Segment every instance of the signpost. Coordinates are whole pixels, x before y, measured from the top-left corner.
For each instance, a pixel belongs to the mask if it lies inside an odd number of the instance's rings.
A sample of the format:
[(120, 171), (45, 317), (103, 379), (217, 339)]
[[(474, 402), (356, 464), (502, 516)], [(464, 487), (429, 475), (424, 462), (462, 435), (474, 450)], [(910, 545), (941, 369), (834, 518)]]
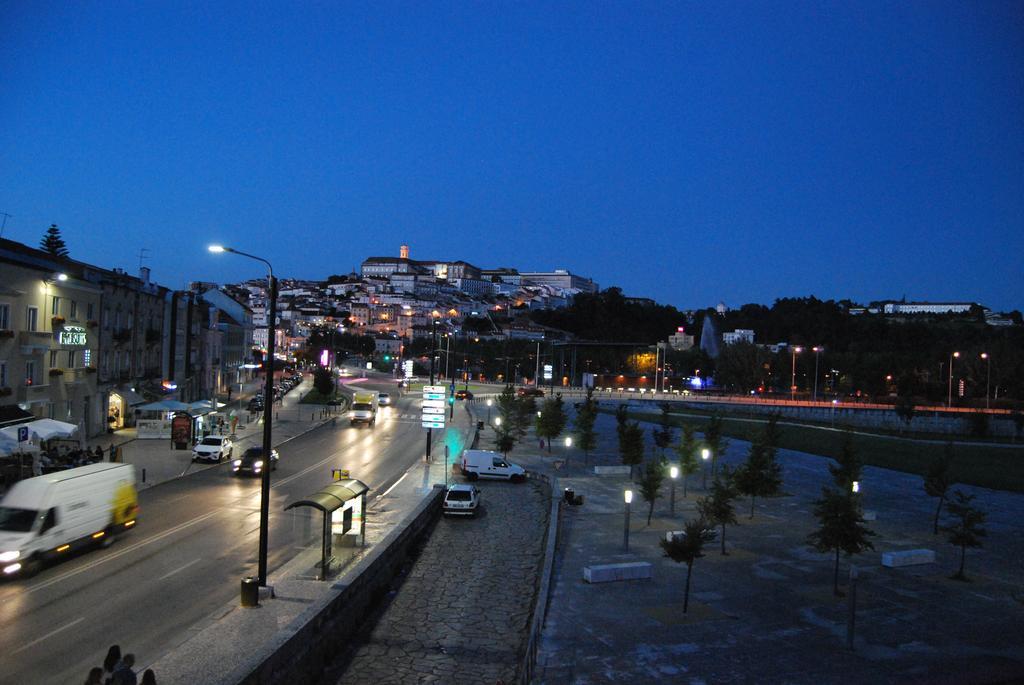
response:
[(425, 385), (422, 392), (421, 409), (421, 424), (424, 429), (440, 429), (445, 427), (446, 420), (445, 413), (446, 387), (442, 385)]

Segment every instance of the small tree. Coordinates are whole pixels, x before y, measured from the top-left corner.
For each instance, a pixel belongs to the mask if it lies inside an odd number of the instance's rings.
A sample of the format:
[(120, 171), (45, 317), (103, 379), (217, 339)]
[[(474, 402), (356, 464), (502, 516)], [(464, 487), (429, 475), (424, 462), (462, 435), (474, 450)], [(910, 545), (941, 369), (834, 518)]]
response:
[(721, 530), (721, 555), (728, 555), (725, 546), (725, 528), (727, 524), (738, 525), (734, 507), (732, 502), (735, 498), (737, 493), (732, 483), (731, 474), (727, 468), (723, 468), (721, 476), (715, 478), (709, 496), (698, 500), (698, 511), (708, 524), (720, 526)]
[[(897, 397), (894, 407), (894, 410), (897, 416), (903, 423), (908, 429), (916, 413), (914, 401), (911, 397), (905, 395), (901, 395)], [(901, 426), (901, 434), (904, 429)]]
[(630, 465), (630, 478), (633, 478), (634, 467), (643, 462), (644, 445), (643, 431), (638, 422), (629, 422), (623, 432), (623, 436), (620, 440), (620, 453), (623, 465)]
[(948, 514), (953, 519), (950, 524), (942, 526), (942, 530), (949, 534), (948, 540), (952, 544), (961, 548), (961, 557), (959, 569), (951, 578), (959, 580), (967, 580), (964, 571), (966, 548), (970, 547), (974, 548), (982, 546), (981, 538), (985, 537), (987, 533), (983, 526), (986, 518), (986, 514), (972, 506), (973, 496), (956, 489), (953, 493), (948, 505)]
[(674, 432), (671, 426), (669, 414), (670, 405), (666, 402), (660, 404), (661, 413), (660, 424), (659, 428), (652, 429), (652, 435), (655, 446), (661, 450), (661, 456), (664, 460), (664, 453), (671, 443), (674, 436)]
[(655, 502), (657, 498), (661, 487), (665, 478), (664, 467), (661, 462), (654, 460), (650, 460), (645, 464), (645, 469), (639, 484), (641, 496), (649, 505), (649, 512), (647, 520), (647, 525), (649, 526), (652, 518)]
[(542, 403), (541, 415), (537, 417), (535, 431), (538, 436), (547, 440), (547, 451), (551, 453), (551, 441), (558, 437), (564, 429), (567, 422), (567, 417), (560, 392), (553, 398), (549, 398)]
[(769, 457), (774, 460), (781, 442), (781, 430), (778, 425), (779, 419), (779, 413), (773, 413), (768, 418), (763, 429), (763, 443), (768, 451)]
[(695, 560), (704, 556), (703, 551), (704, 545), (714, 541), (715, 534), (714, 530), (709, 530), (705, 521), (698, 519), (685, 522), (683, 536), (674, 536), (669, 540), (661, 540), (660, 544), (666, 556), (678, 563), (685, 563), (687, 567), (687, 572), (684, 596), (684, 615), (688, 610), (688, 599), (693, 565)]
[(56, 224), (51, 224), (40, 241), (40, 249), (55, 257), (64, 258), (68, 257), (69, 253), (66, 245), (61, 236), (60, 230)]
[(529, 428), (534, 422), (536, 411), (536, 402), (533, 396), (526, 396), (517, 398), (515, 408), (515, 416), (513, 424), (513, 431), (518, 440), (522, 440), (528, 432)]
[(615, 413), (617, 438), (619, 442), (620, 452), (622, 451), (622, 442), (628, 423), (628, 413), (626, 404), (619, 404)]
[(840, 492), (851, 492), (853, 482), (861, 480), (862, 463), (854, 448), (852, 432), (846, 429), (842, 435), (840, 453), (836, 458), (836, 465), (829, 465), (830, 472), (837, 487)]
[(507, 458), (508, 452), (513, 449), (516, 441), (515, 437), (510, 430), (504, 427), (500, 428), (495, 437), (495, 448), (499, 451)]
[(326, 397), (331, 396), (334, 390), (334, 380), (331, 372), (328, 368), (318, 366), (314, 371), (313, 376), (313, 382), (314, 388), (321, 396)]
[(810, 547), (819, 552), (835, 552), (834, 577), (834, 592), (836, 596), (843, 596), (838, 587), (839, 569), (839, 556), (842, 551), (847, 557), (874, 548), (869, 538), (876, 534), (865, 526), (860, 508), (858, 496), (848, 490), (839, 490), (825, 486), (822, 491), (822, 497), (814, 502), (814, 514), (819, 523), (819, 528), (808, 536), (807, 540)]
[(771, 456), (768, 448), (763, 442), (763, 436), (751, 444), (750, 450), (747, 461), (737, 470), (735, 477), (735, 484), (738, 491), (751, 498), (750, 518), (754, 518), (754, 505), (756, 496), (766, 497), (778, 493), (782, 481), (781, 467)]
[(679, 468), (683, 478), (683, 484), (684, 490), (683, 495), (686, 499), (687, 493), (688, 477), (699, 470), (701, 466), (696, 454), (697, 447), (698, 443), (695, 437), (695, 431), (693, 427), (685, 423), (682, 428), (682, 432), (680, 442), (675, 448), (680, 460)]
[(723, 423), (720, 415), (716, 414), (711, 416), (705, 429), (704, 440), (709, 450), (712, 463), (712, 478), (716, 477), (717, 472), (716, 468), (717, 460), (724, 452), (727, 446), (727, 441), (722, 437)]
[(516, 415), (517, 403), (514, 389), (509, 383), (497, 397), (496, 401), (498, 412), (502, 419), (502, 423), (506, 430), (510, 430), (514, 428)]
[(576, 444), (578, 448), (585, 452), (585, 465), (589, 458), (589, 452), (597, 447), (597, 436), (594, 427), (598, 412), (597, 403), (593, 398), (593, 388), (589, 387), (587, 391), (586, 398), (579, 406), (574, 421)]
[(933, 534), (937, 535), (939, 531), (939, 519), (942, 506), (946, 498), (948, 490), (952, 483), (951, 476), (951, 466), (953, 458), (953, 448), (952, 443), (947, 442), (942, 455), (938, 457), (931, 463), (925, 476), (923, 485), (925, 491), (929, 496), (939, 498), (933, 521)]

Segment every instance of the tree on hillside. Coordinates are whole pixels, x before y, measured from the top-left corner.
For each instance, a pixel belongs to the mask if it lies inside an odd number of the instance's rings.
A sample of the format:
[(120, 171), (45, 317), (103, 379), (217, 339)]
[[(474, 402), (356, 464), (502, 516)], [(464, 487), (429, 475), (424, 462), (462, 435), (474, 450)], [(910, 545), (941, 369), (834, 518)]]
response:
[(751, 443), (749, 454), (746, 462), (738, 468), (735, 477), (735, 484), (738, 491), (751, 498), (750, 518), (754, 518), (754, 508), (755, 498), (759, 496), (766, 497), (776, 494), (779, 490), (782, 481), (780, 465), (771, 457), (768, 447), (764, 443), (763, 435)]
[(665, 477), (664, 467), (663, 463), (657, 460), (650, 460), (646, 462), (645, 469), (639, 484), (640, 493), (643, 498), (649, 505), (649, 511), (647, 521), (649, 527), (652, 518), (654, 506)]
[(934, 459), (925, 475), (923, 484), (925, 491), (929, 496), (939, 498), (933, 521), (933, 534), (939, 534), (939, 519), (942, 506), (947, 496), (948, 490), (952, 483), (951, 469), (953, 458), (953, 446), (951, 442), (947, 442), (944, 449), (943, 454)]
[(51, 224), (40, 241), (40, 249), (55, 257), (63, 258), (67, 258), (69, 254), (67, 247), (56, 224)]
[(514, 428), (516, 412), (516, 398), (514, 388), (508, 383), (497, 397), (496, 401), (498, 412), (502, 420), (502, 424), (505, 428), (510, 430)]
[(695, 429), (690, 424), (683, 424), (680, 442), (676, 447), (676, 451), (679, 456), (679, 468), (683, 477), (684, 499), (687, 495), (688, 477), (699, 470), (701, 466), (696, 454), (698, 443), (695, 436)]
[(515, 437), (510, 430), (503, 425), (498, 430), (495, 436), (495, 448), (503, 454), (507, 458), (508, 452), (513, 449), (516, 441)]
[(567, 422), (567, 418), (561, 393), (557, 393), (554, 398), (547, 399), (543, 402), (540, 415), (536, 419), (535, 431), (538, 436), (547, 440), (547, 451), (551, 453), (551, 442), (562, 433)]
[(623, 403), (618, 405), (615, 413), (617, 437), (620, 444), (620, 452), (621, 450), (621, 443), (628, 421), (628, 416), (627, 405)]
[(716, 467), (718, 458), (723, 455), (728, 443), (724, 438), (722, 433), (723, 427), (722, 417), (717, 414), (713, 414), (709, 419), (704, 431), (704, 440), (709, 450), (712, 463), (712, 478), (716, 477), (717, 471)]
[(593, 398), (593, 388), (589, 387), (583, 402), (579, 404), (574, 421), (576, 446), (585, 453), (585, 466), (589, 458), (589, 452), (597, 447), (597, 435), (594, 427), (598, 412), (597, 402)]
[(763, 428), (762, 436), (762, 440), (768, 452), (769, 457), (774, 460), (781, 442), (781, 430), (778, 424), (780, 416), (778, 413), (772, 413), (768, 418)]
[(709, 497), (698, 499), (698, 510), (703, 518), (711, 525), (721, 526), (721, 555), (728, 555), (725, 546), (725, 535), (726, 525), (738, 525), (733, 502), (737, 494), (732, 481), (732, 476), (727, 467), (723, 467), (723, 472), (714, 480)]
[(814, 502), (814, 514), (820, 526), (807, 537), (808, 545), (814, 550), (824, 553), (835, 553), (834, 576), (834, 595), (842, 596), (838, 586), (839, 570), (839, 556), (842, 551), (847, 557), (874, 548), (869, 538), (876, 534), (865, 526), (859, 502), (859, 496), (848, 489), (842, 490), (826, 486), (822, 490), (822, 497)]
[(709, 528), (706, 522), (700, 519), (686, 521), (682, 536), (672, 536), (671, 540), (661, 540), (659, 544), (665, 552), (665, 556), (678, 563), (684, 563), (688, 566), (685, 587), (683, 612), (687, 614), (692, 568), (695, 560), (704, 556), (703, 549), (705, 544), (713, 542), (715, 538), (715, 532)]
[(987, 533), (983, 527), (986, 517), (985, 513), (975, 508), (971, 503), (975, 497), (956, 489), (953, 494), (948, 505), (948, 513), (952, 520), (950, 524), (942, 526), (942, 530), (949, 534), (949, 542), (961, 548), (961, 557), (959, 569), (951, 578), (961, 580), (968, 580), (964, 573), (965, 556), (967, 547), (977, 548), (982, 546), (981, 538), (985, 537)]
[(853, 433), (847, 429), (841, 436), (840, 454), (836, 457), (836, 464), (829, 464), (829, 470), (838, 489), (842, 492), (851, 492), (853, 483), (861, 480), (861, 476), (863, 464), (856, 452), (853, 441)]
[(660, 404), (661, 413), (659, 428), (652, 429), (652, 435), (655, 446), (661, 450), (661, 457), (663, 461), (665, 450), (670, 445), (674, 436), (674, 432), (670, 422), (669, 412), (670, 408), (669, 403), (665, 402)]
[(620, 440), (620, 452), (622, 464), (630, 466), (630, 478), (633, 479), (635, 467), (643, 462), (644, 448), (644, 433), (638, 422), (629, 422), (624, 429), (622, 437)]

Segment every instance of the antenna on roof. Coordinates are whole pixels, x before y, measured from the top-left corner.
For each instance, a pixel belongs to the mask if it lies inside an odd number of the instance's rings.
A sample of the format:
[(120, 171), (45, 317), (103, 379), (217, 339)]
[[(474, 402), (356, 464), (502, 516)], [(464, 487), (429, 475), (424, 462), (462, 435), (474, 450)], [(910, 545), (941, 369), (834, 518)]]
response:
[(147, 248), (140, 248), (138, 257), (139, 259), (139, 268), (141, 271), (143, 264), (143, 260), (149, 259), (149, 255), (147, 253), (151, 251)]
[(13, 218), (12, 215), (5, 212), (0, 212), (0, 216), (3, 216), (3, 221), (1, 226), (0, 224), (0, 238), (3, 238), (3, 233), (5, 229), (7, 220), (9, 218)]

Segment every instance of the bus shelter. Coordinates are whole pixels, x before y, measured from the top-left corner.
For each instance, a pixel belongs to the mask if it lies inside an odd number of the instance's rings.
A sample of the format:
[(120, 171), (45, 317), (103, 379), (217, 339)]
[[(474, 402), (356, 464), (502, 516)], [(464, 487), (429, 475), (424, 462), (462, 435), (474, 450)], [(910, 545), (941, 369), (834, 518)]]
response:
[(354, 479), (346, 479), (329, 484), (317, 492), (287, 505), (285, 511), (299, 507), (309, 507), (320, 510), (323, 514), (320, 579), (324, 580), (334, 559), (332, 555), (332, 544), (335, 540), (342, 545), (365, 545), (366, 531), (366, 496), (369, 489), (365, 483)]

